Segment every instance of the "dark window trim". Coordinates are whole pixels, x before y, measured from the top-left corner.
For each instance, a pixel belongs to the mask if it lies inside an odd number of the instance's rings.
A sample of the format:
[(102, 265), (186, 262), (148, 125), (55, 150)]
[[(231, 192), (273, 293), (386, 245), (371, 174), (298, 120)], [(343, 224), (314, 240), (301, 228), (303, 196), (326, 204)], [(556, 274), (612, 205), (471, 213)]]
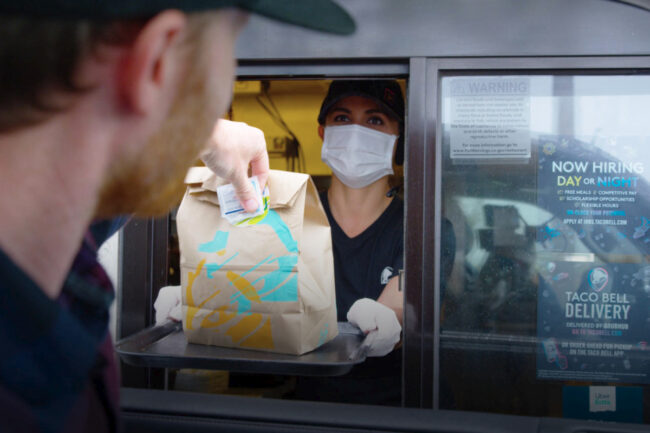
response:
[[(155, 317), (153, 302), (156, 298), (159, 289), (167, 284), (168, 263), (167, 259), (169, 224), (169, 217), (153, 219), (131, 219), (122, 230), (120, 238), (119, 253), (120, 266), (117, 299), (117, 332), (116, 339), (121, 339), (133, 334), (153, 324)], [(123, 386), (138, 387), (162, 387), (163, 374), (160, 370), (134, 367), (121, 362), (121, 382)]]
[(258, 79), (262, 78), (285, 79), (319, 79), (352, 77), (385, 77), (400, 78), (408, 76), (409, 72), (408, 60), (403, 59), (387, 60), (375, 60), (371, 59), (362, 61), (357, 59), (353, 61), (342, 59), (332, 59), (328, 60), (296, 61), (286, 60), (277, 60), (273, 61), (265, 60), (260, 61), (240, 60), (237, 69), (237, 79)]
[(408, 144), (405, 148), (405, 188), (405, 285), (403, 347), (403, 402), (406, 407), (426, 407), (426, 393), (432, 388), (427, 385), (426, 378), (427, 365), (433, 365), (433, 361), (427, 357), (434, 352), (432, 347), (426, 348), (427, 330), (433, 329), (431, 324), (427, 323), (428, 318), (422, 309), (426, 302), (433, 301), (423, 288), (428, 287), (427, 278), (436, 272), (425, 272), (425, 236), (423, 231), (425, 227), (425, 216), (423, 210), (425, 187), (425, 170), (427, 163), (427, 130), (429, 114), (426, 103), (431, 97), (426, 93), (430, 90), (427, 86), (427, 63), (425, 58), (415, 58), (411, 60), (407, 106), (407, 139)]
[(570, 419), (559, 419), (473, 412), (441, 410), (437, 411), (408, 408), (382, 407), (379, 411), (376, 406), (265, 399), (256, 399), (252, 406), (251, 397), (123, 388), (121, 395), (121, 411), (125, 433), (146, 431), (167, 432), (205, 431), (216, 432), (311, 432), (326, 433), (397, 432), (412, 433), (473, 432), (530, 433), (583, 432), (634, 433), (647, 432), (647, 426), (637, 424), (611, 423)]

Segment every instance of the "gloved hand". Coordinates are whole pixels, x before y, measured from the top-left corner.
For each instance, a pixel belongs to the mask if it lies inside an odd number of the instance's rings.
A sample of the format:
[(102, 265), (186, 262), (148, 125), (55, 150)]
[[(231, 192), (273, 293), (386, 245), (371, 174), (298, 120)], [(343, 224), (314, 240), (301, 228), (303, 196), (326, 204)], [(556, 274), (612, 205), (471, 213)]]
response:
[(161, 288), (154, 303), (154, 307), (156, 314), (156, 325), (160, 325), (170, 319), (179, 322), (182, 318), (182, 299), (181, 286), (166, 286)]
[(347, 318), (349, 322), (359, 327), (363, 332), (367, 334), (364, 344), (368, 346), (367, 356), (384, 356), (391, 352), (400, 339), (401, 327), (394, 311), (386, 306), (376, 301), (367, 298), (363, 298), (356, 301), (351, 307), (347, 313)]

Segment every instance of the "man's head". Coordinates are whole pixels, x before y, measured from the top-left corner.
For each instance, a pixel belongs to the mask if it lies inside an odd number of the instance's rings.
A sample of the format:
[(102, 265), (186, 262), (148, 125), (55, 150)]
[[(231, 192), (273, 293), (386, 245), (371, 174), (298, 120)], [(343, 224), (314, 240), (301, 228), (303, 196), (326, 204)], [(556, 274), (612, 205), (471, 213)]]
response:
[[(22, 2), (2, 2), (0, 10), (0, 134), (9, 135), (46, 124), (94, 101), (93, 108), (102, 115), (103, 123), (94, 129), (93, 135), (112, 135), (114, 143), (106, 152), (110, 152), (96, 216), (106, 217), (123, 213), (155, 214), (164, 212), (177, 200), (185, 170), (194, 161), (205, 144), (218, 117), (224, 113), (230, 101), (234, 69), (234, 45), (236, 37), (246, 20), (246, 10), (308, 27), (342, 33), (352, 32), (354, 25), (349, 16), (329, 0), (292, 2), (283, 0), (157, 0), (148, 1), (116, 0), (42, 0)], [(321, 8), (325, 16), (314, 14), (314, 8)]]
[[(404, 100), (401, 88), (395, 80), (338, 80), (332, 82), (325, 98), (322, 103), (318, 118), (320, 129), (327, 125), (342, 124), (341, 121), (347, 121), (395, 135), (399, 135), (396, 147), (394, 160), (396, 165), (402, 165), (404, 158)], [(363, 105), (367, 116), (360, 116), (358, 120), (337, 118), (337, 114), (343, 114), (359, 104)], [(395, 123), (397, 129), (393, 131), (389, 124)], [(374, 119), (373, 114), (382, 118)], [(382, 123), (387, 127), (377, 127)]]
[[(134, 152), (126, 148), (119, 158), (114, 159), (102, 188), (97, 213), (98, 218), (129, 213), (144, 216), (165, 214), (173, 204), (178, 202), (184, 190), (183, 178), (188, 167), (197, 160), (197, 156), (207, 143), (217, 118), (225, 112), (230, 102), (235, 66), (233, 51), (235, 38), (245, 22), (245, 15), (239, 11), (232, 9), (191, 16), (187, 35), (177, 45), (178, 64), (186, 64), (179, 73), (179, 81), (165, 118), (156, 121), (143, 147), (134, 146)], [(154, 87), (145, 77), (144, 90), (126, 89), (125, 98), (134, 93), (132, 105), (136, 106), (138, 111), (149, 113), (157, 111), (156, 105), (168, 100), (155, 89), (150, 93), (147, 88)], [(127, 77), (125, 82), (134, 83), (140, 81), (137, 70), (132, 77)], [(125, 135), (124, 144), (131, 140)]]

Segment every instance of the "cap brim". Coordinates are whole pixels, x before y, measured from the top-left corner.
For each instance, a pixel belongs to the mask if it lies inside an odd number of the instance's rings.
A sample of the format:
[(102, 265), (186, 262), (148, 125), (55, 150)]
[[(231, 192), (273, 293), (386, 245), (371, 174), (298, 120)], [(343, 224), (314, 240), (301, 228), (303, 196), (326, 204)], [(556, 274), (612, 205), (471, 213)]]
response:
[(403, 119), (389, 106), (381, 100), (375, 96), (364, 92), (355, 91), (351, 91), (340, 94), (336, 97), (331, 99), (328, 103), (322, 106), (319, 114), (318, 119), (319, 124), (324, 124), (326, 116), (332, 108), (336, 104), (343, 99), (354, 96), (359, 96), (373, 101), (379, 105), (388, 114), (396, 119), (400, 122), (403, 122)]
[(0, 6), (0, 15), (13, 14), (40, 17), (71, 19), (113, 19), (147, 17), (166, 9), (178, 9), (189, 12), (230, 7), (236, 7), (277, 20), (320, 31), (344, 35), (353, 33), (356, 27), (353, 19), (347, 12), (332, 0), (150, 0), (146, 1), (126, 0), (117, 1), (105, 0), (88, 0), (84, 1), (70, 0), (52, 0), (46, 1), (24, 0), (25, 1), (2, 2)]
[(312, 29), (336, 34), (347, 35), (353, 33), (356, 28), (355, 22), (349, 14), (337, 4), (330, 0), (256, 0), (252, 1), (244, 1), (239, 4), (239, 7), (264, 16), (284, 22), (293, 24)]

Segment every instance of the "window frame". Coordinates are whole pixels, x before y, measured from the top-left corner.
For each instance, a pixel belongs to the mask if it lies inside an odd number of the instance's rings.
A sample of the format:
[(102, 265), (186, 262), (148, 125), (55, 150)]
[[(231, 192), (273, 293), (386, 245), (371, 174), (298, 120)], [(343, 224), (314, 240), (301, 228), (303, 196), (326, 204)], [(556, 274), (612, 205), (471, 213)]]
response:
[[(419, 353), (421, 361), (420, 380), (422, 384), (419, 407), (439, 409), (440, 397), (440, 360), (439, 356), (440, 338), (440, 282), (437, 270), (440, 254), (440, 243), (435, 241), (441, 239), (442, 191), (442, 159), (441, 90), (442, 78), (469, 75), (533, 75), (537, 74), (552, 75), (618, 75), (650, 73), (650, 56), (586, 56), (582, 57), (542, 57), (436, 58), (432, 57), (411, 59), (411, 83), (424, 83), (424, 101), (418, 101), (418, 107), (425, 110), (423, 137), (417, 136), (420, 142), (414, 143), (412, 134), (407, 153), (410, 175), (421, 175), (415, 184), (406, 186), (409, 197), (422, 197), (422, 220), (418, 222), (422, 234), (421, 243), (414, 242), (413, 236), (408, 236), (410, 248), (419, 248), (422, 253), (421, 263), (411, 259), (411, 265), (422, 263), (420, 269), (412, 269), (407, 282), (411, 288), (417, 282), (413, 273), (421, 273), (422, 289), (418, 300), (418, 294), (411, 291), (406, 291), (406, 305), (413, 305), (421, 301), (421, 328)], [(411, 200), (406, 204), (412, 215), (419, 207)], [(404, 384), (405, 388), (413, 387), (411, 380), (417, 380), (415, 375), (404, 376), (409, 381)], [(419, 351), (412, 347), (404, 357), (415, 354)], [(427, 275), (426, 269), (433, 269), (433, 275)], [(407, 233), (412, 233), (416, 228), (412, 226)], [(411, 406), (416, 401), (409, 401), (406, 406)], [(405, 248), (408, 262), (409, 251)], [(434, 220), (434, 225), (425, 223)]]
[[(650, 73), (650, 56), (574, 56), (570, 57), (463, 57), (456, 58), (422, 57), (388, 60), (329, 60), (315, 61), (295, 60), (279, 61), (259, 60), (240, 61), (236, 79), (266, 79), (385, 78), (403, 78), (407, 80), (407, 104), (405, 160), (405, 240), (403, 360), (403, 407), (439, 410), (440, 392), (440, 367), (439, 360), (440, 334), (440, 279), (438, 269), (440, 250), (442, 174), (441, 165), (440, 84), (443, 77), (476, 74), (511, 75), (528, 74), (619, 74)], [(169, 219), (133, 220), (126, 226), (120, 239), (120, 264), (118, 300), (118, 340), (153, 324), (153, 301), (159, 288), (167, 284), (166, 271), (168, 267), (166, 256)], [(158, 388), (163, 386), (160, 372), (123, 366), (122, 385), (127, 387)]]

